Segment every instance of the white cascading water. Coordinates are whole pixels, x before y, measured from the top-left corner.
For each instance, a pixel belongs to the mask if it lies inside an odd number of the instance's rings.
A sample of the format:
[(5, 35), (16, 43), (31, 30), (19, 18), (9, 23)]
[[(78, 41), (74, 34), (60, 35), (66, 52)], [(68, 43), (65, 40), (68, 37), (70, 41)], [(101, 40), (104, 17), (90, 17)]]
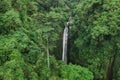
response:
[(63, 48), (62, 57), (62, 61), (64, 61), (67, 65), (67, 48), (68, 36), (68, 26), (66, 26), (64, 30), (63, 37)]

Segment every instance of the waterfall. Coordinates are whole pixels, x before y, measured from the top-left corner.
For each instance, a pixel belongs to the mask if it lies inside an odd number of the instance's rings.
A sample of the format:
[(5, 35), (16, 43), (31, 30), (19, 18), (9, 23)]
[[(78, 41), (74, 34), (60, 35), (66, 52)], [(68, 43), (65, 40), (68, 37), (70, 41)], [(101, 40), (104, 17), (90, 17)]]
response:
[(63, 50), (62, 55), (62, 59), (67, 65), (67, 49), (68, 37), (68, 26), (69, 28), (68, 24), (69, 25), (68, 23), (64, 30), (63, 35)]
[(70, 10), (70, 14), (69, 21), (67, 23), (66, 27), (64, 28), (63, 37), (63, 46), (62, 57), (62, 61), (64, 61), (67, 65), (67, 54), (68, 50), (67, 52), (68, 41), (69, 31), (70, 26), (73, 22), (72, 12)]

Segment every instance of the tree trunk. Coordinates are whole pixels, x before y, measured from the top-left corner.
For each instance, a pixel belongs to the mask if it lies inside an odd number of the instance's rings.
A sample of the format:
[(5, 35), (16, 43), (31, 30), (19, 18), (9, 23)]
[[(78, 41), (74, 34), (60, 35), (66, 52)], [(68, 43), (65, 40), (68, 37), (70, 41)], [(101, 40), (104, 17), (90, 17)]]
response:
[(50, 62), (49, 55), (50, 57), (49, 52), (49, 46), (48, 48), (49, 43), (48, 42), (48, 38), (47, 41), (47, 57), (48, 69), (50, 66)]
[(115, 53), (111, 59), (110, 60), (109, 66), (108, 67), (107, 76), (107, 80), (113, 80), (114, 69), (117, 56), (117, 49), (115, 49)]

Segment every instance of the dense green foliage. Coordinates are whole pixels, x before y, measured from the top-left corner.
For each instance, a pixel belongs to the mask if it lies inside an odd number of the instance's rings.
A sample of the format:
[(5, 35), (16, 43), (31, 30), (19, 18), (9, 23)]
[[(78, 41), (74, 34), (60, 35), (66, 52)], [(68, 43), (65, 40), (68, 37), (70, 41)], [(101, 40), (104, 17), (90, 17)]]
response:
[[(79, 4), (77, 6), (75, 10), (75, 22), (73, 32), (71, 33), (72, 37), (72, 40), (74, 37), (73, 44), (71, 44), (75, 46), (70, 46), (72, 47), (71, 54), (71, 58), (73, 63), (80, 64), (84, 66), (89, 68), (94, 74), (95, 78), (95, 80), (113, 80), (114, 77), (114, 80), (118, 80), (118, 76), (116, 75), (120, 75), (118, 73), (120, 65), (119, 62), (120, 57), (118, 56), (120, 52), (120, 24), (119, 26), (120, 20), (120, 15), (119, 17), (120, 11), (120, 4), (119, 6), (120, 1), (118, 0), (92, 0), (86, 1), (88, 0), (84, 1), (83, 1)], [(74, 57), (74, 58), (72, 57), (73, 55)], [(76, 55), (78, 56), (75, 56)], [(111, 78), (113, 79), (110, 79)]]
[[(120, 80), (120, 59), (119, 55), (120, 53), (120, 22), (120, 0), (0, 0), (0, 80)], [(70, 16), (73, 16), (74, 21), (70, 28), (69, 34), (68, 59), (68, 65), (61, 61), (62, 49), (62, 38), (63, 30)]]

